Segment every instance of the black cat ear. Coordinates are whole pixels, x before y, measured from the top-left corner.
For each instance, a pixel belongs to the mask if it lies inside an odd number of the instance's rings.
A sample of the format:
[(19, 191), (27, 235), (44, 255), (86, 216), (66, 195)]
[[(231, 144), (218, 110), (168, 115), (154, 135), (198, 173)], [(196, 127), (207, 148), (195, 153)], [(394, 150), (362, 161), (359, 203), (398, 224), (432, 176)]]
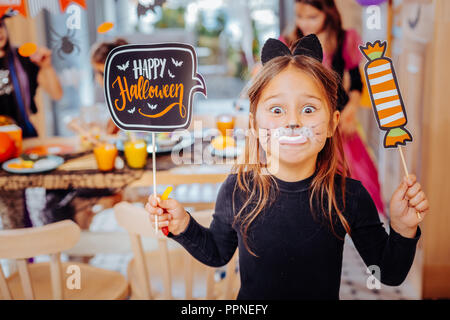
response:
[(276, 57), (287, 55), (291, 55), (291, 52), (289, 48), (281, 41), (276, 39), (270, 38), (264, 43), (261, 53), (261, 60), (263, 65), (265, 64), (272, 59)]
[(300, 39), (296, 46), (294, 50), (293, 55), (303, 55), (311, 57), (319, 61), (320, 62), (322, 62), (323, 58), (323, 52), (322, 47), (319, 40), (315, 34), (310, 34)]

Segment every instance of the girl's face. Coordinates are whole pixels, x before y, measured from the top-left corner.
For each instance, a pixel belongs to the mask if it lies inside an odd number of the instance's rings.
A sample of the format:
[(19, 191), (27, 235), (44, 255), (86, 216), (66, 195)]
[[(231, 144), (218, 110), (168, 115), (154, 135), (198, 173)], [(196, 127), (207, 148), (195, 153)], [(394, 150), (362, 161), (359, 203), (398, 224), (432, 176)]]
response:
[(302, 3), (295, 3), (296, 21), (296, 25), (302, 32), (305, 36), (311, 34), (319, 34), (323, 29), (325, 24), (326, 14), (322, 11), (319, 10), (311, 5)]
[[(271, 80), (262, 91), (254, 117), (256, 122), (255, 133), (259, 135), (262, 148), (267, 152), (269, 162), (275, 160), (279, 164), (300, 164), (306, 161), (315, 161), (319, 152), (323, 149), (327, 138), (332, 136), (340, 118), (338, 110), (331, 114), (326, 98), (314, 80), (304, 72), (290, 65)], [(288, 128), (295, 128), (293, 131)]]
[(5, 48), (7, 41), (7, 33), (6, 28), (4, 24), (4, 22), (0, 22), (0, 50), (3, 50)]

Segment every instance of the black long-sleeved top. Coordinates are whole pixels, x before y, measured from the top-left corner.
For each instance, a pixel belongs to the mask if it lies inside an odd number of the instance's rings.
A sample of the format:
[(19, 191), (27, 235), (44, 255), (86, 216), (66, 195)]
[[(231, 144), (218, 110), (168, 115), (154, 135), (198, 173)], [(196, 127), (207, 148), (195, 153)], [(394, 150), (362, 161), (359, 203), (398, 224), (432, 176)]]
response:
[[(185, 231), (176, 236), (169, 234), (199, 261), (210, 266), (221, 266), (226, 264), (232, 257), (238, 246), (241, 283), (238, 299), (339, 299), (343, 249), (345, 230), (338, 221), (334, 223), (336, 233), (341, 239), (334, 235), (328, 222), (313, 214), (309, 205), (309, 187), (314, 176), (298, 182), (286, 182), (275, 178), (278, 188), (275, 202), (263, 210), (249, 228), (249, 246), (259, 257), (252, 256), (244, 246), (239, 225), (233, 226), (234, 217), (244, 200), (243, 194), (236, 190), (235, 201), (236, 212), (233, 211), (233, 192), (236, 182), (236, 175), (230, 175), (220, 188), (212, 221), (209, 228), (202, 227), (192, 217)], [(415, 238), (405, 238), (391, 229), (388, 235), (380, 220), (375, 206), (369, 194), (359, 181), (346, 179), (346, 207), (344, 215), (351, 227), (351, 237), (357, 249), (367, 266), (378, 265), (381, 271), (381, 282), (387, 285), (400, 285), (408, 274), (415, 255), (416, 245), (421, 233), (418, 227)]]

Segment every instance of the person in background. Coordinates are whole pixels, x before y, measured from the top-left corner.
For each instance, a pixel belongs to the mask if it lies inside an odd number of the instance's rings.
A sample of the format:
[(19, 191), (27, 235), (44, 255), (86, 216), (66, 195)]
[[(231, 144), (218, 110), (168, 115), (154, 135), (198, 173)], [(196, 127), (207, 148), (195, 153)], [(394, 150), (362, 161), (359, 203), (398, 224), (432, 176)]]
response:
[[(128, 44), (126, 40), (119, 38), (111, 42), (102, 42), (94, 45), (91, 51), (91, 63), (93, 67), (96, 81), (100, 86), (104, 87), (104, 70), (105, 64), (107, 57), (112, 50), (117, 47)], [(119, 130), (119, 129), (110, 118), (107, 124), (107, 130), (106, 128), (108, 134), (116, 134)]]
[(293, 30), (286, 31), (279, 39), (289, 46), (308, 34), (316, 34), (323, 46), (323, 64), (328, 68), (334, 70), (343, 80), (345, 72), (349, 74), (350, 82), (345, 104), (338, 109), (341, 113), (340, 125), (343, 141), (344, 152), (350, 171), (351, 177), (360, 181), (367, 188), (375, 203), (379, 213), (385, 214), (377, 170), (357, 130), (357, 123), (356, 116), (360, 103), (363, 85), (359, 68), (361, 57), (359, 46), (363, 43), (358, 33), (354, 29), (343, 30), (341, 17), (334, 0), (295, 0), (295, 26)]
[(34, 100), (38, 86), (43, 88), (50, 96), (54, 100), (60, 100), (63, 95), (62, 87), (51, 62), (51, 51), (46, 48), (38, 48), (36, 52), (29, 57), (23, 57), (18, 54), (18, 49), (11, 45), (5, 20), (13, 15), (8, 13), (0, 18), (0, 114), (13, 118), (22, 130), (23, 138), (36, 137), (38, 134), (30, 120), (29, 115), (38, 111)]

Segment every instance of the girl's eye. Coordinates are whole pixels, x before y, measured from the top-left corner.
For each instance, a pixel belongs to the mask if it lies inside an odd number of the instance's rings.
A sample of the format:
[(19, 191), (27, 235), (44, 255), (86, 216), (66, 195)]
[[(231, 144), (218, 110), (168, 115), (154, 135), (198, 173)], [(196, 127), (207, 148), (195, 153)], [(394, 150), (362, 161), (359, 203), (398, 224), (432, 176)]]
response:
[(316, 109), (316, 108), (312, 106), (306, 106), (302, 109), (302, 113), (308, 113), (306, 114), (313, 113)]
[(270, 108), (270, 111), (273, 113), (278, 114), (282, 114), (284, 111), (281, 107), (277, 106)]

